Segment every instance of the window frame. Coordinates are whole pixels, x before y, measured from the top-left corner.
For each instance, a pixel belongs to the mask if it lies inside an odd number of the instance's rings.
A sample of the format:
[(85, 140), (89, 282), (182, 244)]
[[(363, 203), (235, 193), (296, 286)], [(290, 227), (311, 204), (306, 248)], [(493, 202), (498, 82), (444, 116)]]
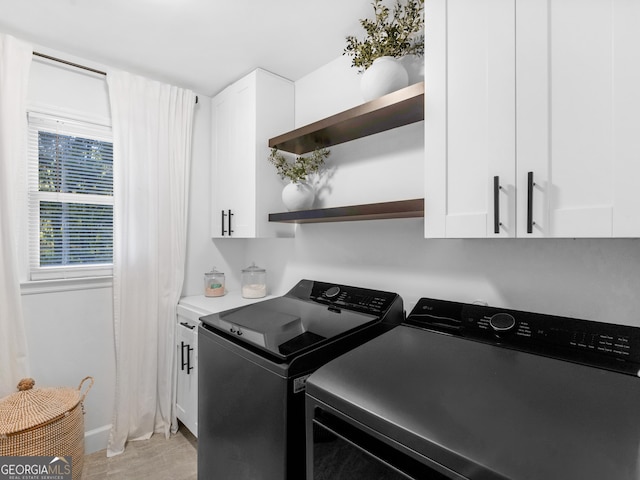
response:
[(45, 112), (30, 108), (27, 112), (27, 237), (27, 271), (28, 281), (76, 279), (103, 277), (113, 277), (113, 263), (40, 266), (40, 201), (71, 203), (82, 203), (114, 206), (114, 197), (105, 195), (79, 194), (39, 191), (39, 168), (38, 131), (44, 131), (114, 143), (111, 127), (108, 123), (76, 117), (63, 113)]

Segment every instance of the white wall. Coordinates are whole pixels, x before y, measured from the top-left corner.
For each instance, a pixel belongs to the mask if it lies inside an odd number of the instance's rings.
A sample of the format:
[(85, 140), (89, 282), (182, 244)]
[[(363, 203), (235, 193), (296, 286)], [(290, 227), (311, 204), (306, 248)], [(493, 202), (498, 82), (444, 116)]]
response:
[(108, 287), (23, 295), (23, 306), (32, 376), (36, 381), (36, 387), (53, 387), (62, 386), (76, 388), (84, 377), (92, 376), (96, 382), (85, 400), (85, 449), (87, 453), (105, 448), (112, 417), (115, 380), (115, 365), (113, 333), (112, 288)]
[[(496, 306), (640, 326), (640, 239), (541, 239), (429, 240), (423, 239), (423, 219), (404, 219), (298, 225), (295, 239), (251, 240), (247, 245), (246, 258), (262, 262), (268, 270), (270, 288), (276, 294), (284, 293), (302, 277), (392, 291), (401, 294), (409, 311), (422, 296), (464, 301), (482, 300)], [(405, 127), (359, 140), (348, 146), (331, 148), (336, 170), (323, 199), (327, 206), (368, 201), (421, 197), (422, 163), (415, 158), (417, 145), (423, 142), (419, 128)], [(297, 127), (359, 103), (353, 74), (343, 59), (338, 59), (296, 82), (296, 104), (302, 110), (296, 111)], [(329, 103), (334, 111), (326, 111)]]
[(247, 256), (268, 258), (269, 286), (277, 293), (284, 293), (302, 278), (306, 278), (386, 290), (399, 293), (405, 301), (405, 309), (410, 310), (421, 296), (469, 302), (482, 300), (496, 306), (616, 323), (640, 326), (640, 301), (637, 294), (640, 289), (640, 241), (633, 239), (602, 240), (588, 239), (556, 239), (424, 240), (422, 219), (404, 219), (303, 225), (299, 226), (295, 240), (252, 240), (249, 245)]

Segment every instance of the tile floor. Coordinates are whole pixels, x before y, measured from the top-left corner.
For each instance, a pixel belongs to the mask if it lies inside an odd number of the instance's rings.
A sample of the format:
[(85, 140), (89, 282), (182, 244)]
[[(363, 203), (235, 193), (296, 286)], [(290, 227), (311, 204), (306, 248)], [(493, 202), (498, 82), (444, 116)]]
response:
[(109, 479), (116, 480), (197, 480), (197, 439), (181, 424), (177, 434), (165, 439), (163, 435), (153, 435), (148, 441), (137, 441), (128, 443), (123, 453), (114, 457), (107, 458), (105, 449), (85, 456), (82, 480), (89, 480)]

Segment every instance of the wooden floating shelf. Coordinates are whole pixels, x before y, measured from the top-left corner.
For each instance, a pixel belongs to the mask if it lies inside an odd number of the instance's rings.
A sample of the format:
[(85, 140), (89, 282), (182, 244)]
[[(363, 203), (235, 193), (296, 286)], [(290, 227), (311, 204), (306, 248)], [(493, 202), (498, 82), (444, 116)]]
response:
[(275, 147), (281, 150), (294, 153), (298, 155), (312, 151), (317, 148), (328, 147), (424, 120), (424, 82), (420, 82), (319, 121), (297, 129), (269, 140), (269, 147)]
[(403, 218), (416, 218), (424, 216), (424, 199), (413, 199), (407, 200), (349, 206), (278, 213), (269, 214), (269, 222), (297, 223), (311, 223), (334, 222), (364, 220), (390, 219)]

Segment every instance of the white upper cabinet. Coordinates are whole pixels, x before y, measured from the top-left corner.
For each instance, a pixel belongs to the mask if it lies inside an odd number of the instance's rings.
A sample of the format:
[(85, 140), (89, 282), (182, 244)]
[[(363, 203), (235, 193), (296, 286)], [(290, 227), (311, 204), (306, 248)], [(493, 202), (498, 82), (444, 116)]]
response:
[[(426, 158), (425, 233), (427, 237), (607, 237), (640, 236), (640, 190), (632, 184), (640, 172), (640, 88), (640, 28), (640, 3), (623, 0), (433, 0), (427, 3), (426, 19), (430, 40), (427, 44), (425, 112)], [(498, 196), (499, 234), (494, 233), (492, 178), (498, 176), (501, 182)]]
[(425, 71), (425, 232), (427, 237), (511, 237), (515, 236), (515, 73), (515, 0), (432, 0), (425, 3), (425, 29), (427, 33)]
[(213, 238), (237, 237), (241, 238), (293, 236), (293, 226), (268, 222), (268, 213), (282, 210), (281, 192), (284, 185), (277, 176), (275, 168), (267, 161), (269, 154), (268, 139), (294, 127), (294, 86), (292, 82), (263, 70), (258, 69), (234, 83), (212, 99), (212, 143), (211, 234)]
[[(517, 31), (517, 134), (518, 206), (518, 236), (574, 237), (607, 237), (640, 236), (640, 191), (634, 183), (640, 172), (640, 122), (638, 114), (640, 110), (640, 2), (621, 0), (518, 0)], [(533, 176), (532, 215), (528, 215), (528, 176)]]

